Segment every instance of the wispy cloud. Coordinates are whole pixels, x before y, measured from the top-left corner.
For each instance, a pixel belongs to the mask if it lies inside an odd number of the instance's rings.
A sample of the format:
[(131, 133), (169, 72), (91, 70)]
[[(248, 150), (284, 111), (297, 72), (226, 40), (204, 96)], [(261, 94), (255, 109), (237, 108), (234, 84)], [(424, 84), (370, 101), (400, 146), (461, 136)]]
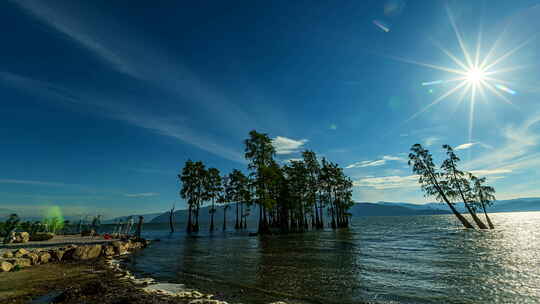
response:
[(369, 160), (357, 162), (349, 165), (344, 168), (348, 169), (355, 168), (374, 167), (386, 165), (387, 161), (393, 161), (406, 162), (408, 161), (404, 157), (388, 155), (384, 155), (381, 159), (375, 160)]
[(361, 178), (353, 182), (355, 187), (359, 187), (377, 190), (397, 189), (404, 188), (418, 188), (418, 175), (410, 175), (408, 176), (396, 176), (374, 177)]
[(28, 180), (8, 179), (0, 179), (0, 183), (9, 184), (17, 184), (32, 185), (51, 186), (66, 186), (66, 184), (58, 182), (50, 182), (42, 181)]
[[(100, 15), (98, 19), (95, 12), (82, 9), (72, 9), (71, 3), (69, 9), (57, 3), (20, 0), (15, 2), (24, 11), (68, 38), (73, 42), (79, 44), (92, 54), (101, 59), (111, 69), (144, 82), (150, 87), (158, 89), (164, 93), (191, 105), (192, 116), (204, 116), (213, 117), (214, 122), (220, 125), (222, 132), (238, 136), (246, 131), (246, 125), (256, 129), (260, 120), (255, 118), (213, 87), (209, 86), (199, 77), (179, 62), (178, 58), (168, 54), (154, 44), (142, 42), (141, 39), (132, 39), (137, 35), (105, 15)], [(218, 144), (216, 138), (187, 121), (180, 123), (142, 109), (138, 110), (125, 105), (118, 109), (112, 109), (108, 106), (118, 106), (119, 101), (111, 102), (98, 101), (105, 96), (93, 96), (84, 101), (88, 104), (107, 108), (109, 116), (125, 120), (135, 125), (156, 131), (161, 134), (176, 138), (214, 154), (236, 161), (243, 161), (242, 154)], [(181, 113), (188, 111), (187, 106)], [(100, 20), (97, 26), (95, 20)], [(114, 26), (114, 30), (108, 29)]]
[(276, 151), (276, 154), (289, 154), (299, 152), (300, 150), (308, 141), (307, 139), (302, 139), (296, 140), (281, 136), (277, 136), (276, 138), (272, 139), (272, 143)]
[(369, 160), (357, 162), (349, 165), (345, 167), (346, 169), (357, 168), (372, 167), (381, 166), (385, 164), (386, 164), (386, 160), (382, 159), (380, 160)]
[(159, 193), (151, 192), (148, 192), (144, 193), (140, 193), (124, 194), (124, 196), (133, 198), (150, 197), (158, 196), (160, 195)]
[(480, 142), (469, 142), (471, 143), (466, 143), (459, 145), (455, 147), (454, 148), (455, 151), (464, 150), (471, 148), (474, 146), (480, 146), (484, 148), (490, 149), (494, 149), (491, 146)]
[(424, 139), (424, 145), (428, 147), (432, 146), (433, 145), (437, 142), (441, 140), (441, 138), (436, 136), (431, 136)]

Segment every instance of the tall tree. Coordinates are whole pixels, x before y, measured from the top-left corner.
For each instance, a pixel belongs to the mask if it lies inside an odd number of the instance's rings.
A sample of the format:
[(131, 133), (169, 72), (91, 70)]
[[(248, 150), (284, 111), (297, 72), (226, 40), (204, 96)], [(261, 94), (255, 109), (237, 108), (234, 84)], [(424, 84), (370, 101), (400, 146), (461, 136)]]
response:
[(319, 200), (321, 168), (319, 163), (315, 152), (307, 150), (302, 153), (303, 159), (305, 164), (308, 176), (307, 175), (308, 191), (307, 195), (308, 205), (313, 209), (313, 213), (314, 217), (312, 217), (313, 221), (312, 226), (320, 229), (324, 228), (323, 217), (322, 211), (323, 207), (318, 205)]
[[(182, 183), (182, 188), (179, 195), (184, 199), (187, 199), (188, 207), (188, 217), (187, 232), (190, 233), (199, 231), (199, 210), (203, 201), (207, 199), (205, 188), (206, 171), (205, 166), (201, 161), (194, 162), (190, 160), (187, 160), (181, 174), (177, 175)], [(193, 215), (195, 218), (195, 223), (193, 223), (192, 219)]]
[(267, 134), (259, 133), (252, 129), (249, 134), (249, 138), (244, 141), (245, 147), (245, 158), (249, 161), (248, 166), (252, 176), (255, 190), (255, 201), (259, 206), (259, 225), (258, 230), (260, 234), (269, 233), (269, 228), (266, 215), (266, 206), (271, 203), (269, 195), (269, 190), (268, 179), (269, 173), (268, 168), (272, 166), (275, 162), (273, 158), (275, 154), (275, 150), (270, 139)]
[(495, 200), (495, 190), (493, 187), (485, 185), (486, 179), (485, 177), (481, 178), (478, 178), (470, 174), (470, 178), (472, 183), (472, 193), (478, 203), (481, 207), (484, 213), (485, 217), (490, 229), (494, 229), (494, 226), (488, 215), (486, 210), (486, 206), (490, 206)]
[(461, 199), (469, 213), (480, 229), (488, 229), (488, 228), (477, 215), (471, 203), (468, 199), (468, 194), (470, 191), (470, 185), (469, 180), (464, 172), (458, 169), (457, 165), (460, 160), (449, 145), (446, 144), (441, 147), (446, 150), (447, 158), (442, 162), (441, 168), (443, 171), (449, 187), (448, 196), (451, 199)]
[(413, 172), (418, 175), (418, 181), (421, 186), (422, 191), (424, 192), (426, 196), (434, 196), (439, 200), (445, 202), (464, 227), (469, 228), (475, 228), (468, 221), (468, 220), (459, 213), (449, 199), (447, 195), (449, 187), (443, 179), (443, 175), (439, 172), (436, 171), (431, 154), (428, 150), (423, 148), (420, 144), (414, 144), (411, 148), (408, 164), (412, 167)]
[(235, 202), (236, 208), (236, 212), (235, 229), (239, 229), (243, 227), (242, 224), (241, 215), (239, 205), (243, 204), (245, 200), (244, 198), (245, 194), (244, 192), (248, 190), (248, 178), (240, 171), (235, 169), (228, 175), (228, 182), (226, 187), (226, 191), (230, 201)]
[(226, 231), (227, 223), (226, 217), (227, 213), (227, 211), (230, 207), (229, 203), (231, 202), (234, 196), (233, 191), (233, 189), (231, 185), (231, 181), (229, 176), (223, 176), (222, 179), (222, 187), (217, 200), (218, 203), (223, 205), (223, 231)]
[(215, 206), (215, 202), (222, 190), (222, 182), (219, 170), (216, 168), (209, 168), (206, 175), (205, 180), (205, 196), (211, 200), (211, 208), (209, 211), (211, 219), (210, 224), (210, 231), (214, 231), (214, 215), (216, 211)]

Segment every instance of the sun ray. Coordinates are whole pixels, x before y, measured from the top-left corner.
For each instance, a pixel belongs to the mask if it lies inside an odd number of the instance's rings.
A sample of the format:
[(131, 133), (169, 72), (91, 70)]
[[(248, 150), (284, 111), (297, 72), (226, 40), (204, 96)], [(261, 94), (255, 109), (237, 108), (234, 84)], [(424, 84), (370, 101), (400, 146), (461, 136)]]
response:
[(455, 113), (467, 95), (468, 92), (472, 84), (468, 83), (466, 85), (460, 93), (459, 97), (457, 98), (456, 103), (457, 103), (452, 113)]
[(472, 135), (474, 120), (474, 111), (475, 107), (476, 95), (477, 84), (473, 84), (472, 86), (471, 93), (470, 107), (469, 116), (469, 125), (468, 136), (469, 142), (472, 142)]
[(536, 38), (536, 35), (535, 35), (525, 41), (509, 51), (492, 62), (486, 66), (481, 68), (484, 70), (488, 70), (492, 67), (496, 65), (504, 60), (529, 43)]
[(503, 100), (504, 101), (510, 105), (514, 106), (514, 107), (518, 108), (515, 104), (511, 102), (508, 98), (503, 95), (498, 91), (492, 85), (485, 81), (482, 81), (482, 84), (486, 86), (487, 90), (488, 89)]
[(462, 81), (466, 79), (466, 77), (457, 77), (459, 78), (454, 78), (446, 80), (439, 80), (426, 82), (422, 82), (422, 86), (427, 86), (443, 84), (448, 83), (459, 81)]
[(534, 65), (522, 65), (504, 68), (497, 70), (490, 71), (485, 73), (486, 76), (503, 73), (508, 72), (525, 69), (531, 68), (532, 66), (536, 66), (536, 64)]
[(408, 119), (405, 121), (407, 122), (415, 118), (426, 111), (431, 107), (437, 104), (444, 99), (468, 83), (464, 80), (463, 82), (457, 85), (452, 89), (448, 91), (444, 94), (440, 96), (431, 103), (416, 113), (414, 114)]
[(473, 64), (462, 37), (460, 32), (459, 31), (455, 22), (454, 17), (448, 5), (446, 7), (447, 13), (459, 44), (465, 58), (469, 66), (469, 68), (474, 66), (473, 65)]
[(506, 23), (503, 30), (491, 47), (487, 54), (482, 61), (483, 62), (479, 65), (481, 69), (482, 68), (486, 65), (502, 40), (507, 31), (509, 26), (509, 22), (507, 23)]
[(465, 70), (468, 69), (468, 68), (465, 63), (464, 63), (460, 60), (453, 54), (445, 48), (440, 45), (439, 43), (434, 41), (434, 44), (443, 52), (450, 58), (458, 65), (463, 69)]
[(407, 63), (409, 63), (417, 65), (434, 69), (453, 73), (461, 75), (466, 76), (466, 73), (463, 71), (455, 69), (437, 65), (433, 64), (425, 63), (409, 59), (403, 58), (396, 56), (389, 55), (388, 57), (395, 60)]

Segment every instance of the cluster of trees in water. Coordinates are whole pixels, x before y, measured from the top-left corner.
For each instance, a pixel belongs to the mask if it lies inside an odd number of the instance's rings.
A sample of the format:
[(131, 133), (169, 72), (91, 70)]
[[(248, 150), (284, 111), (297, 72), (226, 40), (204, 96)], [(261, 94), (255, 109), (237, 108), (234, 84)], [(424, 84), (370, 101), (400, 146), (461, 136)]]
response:
[[(471, 216), (473, 220), (480, 229), (493, 229), (494, 226), (487, 213), (486, 208), (492, 204), (495, 199), (495, 190), (493, 187), (486, 185), (486, 178), (478, 178), (469, 172), (460, 170), (458, 166), (460, 159), (449, 145), (442, 145), (447, 157), (438, 169), (435, 165), (431, 153), (420, 144), (416, 144), (411, 147), (411, 152), (409, 155), (409, 164), (412, 168), (413, 172), (418, 175), (418, 180), (425, 195), (434, 197), (438, 200), (447, 204), (453, 213), (465, 228), (475, 228), (465, 217), (456, 210), (454, 204), (459, 201), (463, 202), (465, 207)], [(483, 211), (487, 225), (478, 217), (477, 211)]]
[(187, 232), (199, 231), (199, 211), (204, 202), (210, 202), (210, 231), (215, 230), (214, 223), (215, 204), (224, 205), (223, 231), (226, 229), (226, 213), (232, 202), (236, 205), (236, 214), (235, 229), (247, 229), (247, 218), (253, 205), (258, 206), (259, 214), (258, 233), (266, 234), (274, 230), (282, 233), (293, 232), (301, 232), (311, 229), (321, 229), (325, 227), (325, 209), (329, 219), (327, 224), (333, 228), (348, 228), (350, 215), (348, 210), (354, 203), (352, 199), (352, 180), (346, 176), (338, 165), (323, 158), (319, 161), (315, 152), (307, 150), (302, 153), (302, 159), (293, 160), (282, 166), (274, 159), (276, 152), (271, 140), (267, 134), (259, 133), (253, 130), (245, 141), (245, 157), (248, 162), (248, 175), (237, 169), (222, 177), (219, 170), (215, 168), (208, 168), (201, 162), (188, 160), (178, 177), (182, 184), (180, 196), (187, 201), (188, 209)]

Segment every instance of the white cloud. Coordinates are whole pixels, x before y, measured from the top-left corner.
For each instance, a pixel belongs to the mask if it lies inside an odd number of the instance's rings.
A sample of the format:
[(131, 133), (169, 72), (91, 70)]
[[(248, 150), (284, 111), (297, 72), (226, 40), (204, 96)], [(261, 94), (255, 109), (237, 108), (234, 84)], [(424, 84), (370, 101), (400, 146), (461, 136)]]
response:
[(370, 160), (358, 162), (352, 164), (345, 167), (346, 169), (357, 168), (371, 167), (380, 166), (384, 165), (386, 162), (386, 160), (382, 159), (380, 160)]
[(67, 184), (56, 182), (48, 182), (31, 180), (27, 180), (7, 179), (0, 179), (0, 183), (17, 184), (34, 185), (53, 186), (64, 186)]
[(475, 145), (477, 143), (466, 143), (459, 145), (453, 149), (456, 151), (468, 149)]
[(425, 139), (424, 140), (424, 145), (428, 147), (432, 146), (434, 144), (442, 139), (436, 136), (431, 136)]
[(490, 149), (494, 149), (491, 146), (480, 142), (469, 142), (471, 143), (466, 143), (459, 145), (454, 148), (455, 151), (464, 150), (471, 148), (474, 146), (480, 146), (484, 148)]
[(356, 168), (373, 167), (385, 165), (387, 161), (391, 161), (408, 162), (406, 161), (408, 160), (403, 157), (388, 155), (384, 155), (381, 159), (377, 160), (369, 160), (357, 162), (349, 165), (345, 167), (347, 169)]
[(278, 136), (276, 138), (272, 139), (272, 143), (275, 149), (277, 154), (289, 154), (297, 152), (309, 141), (306, 139), (295, 140), (286, 137)]
[(407, 176), (396, 176), (374, 177), (362, 178), (354, 181), (354, 186), (378, 190), (394, 189), (419, 187), (417, 175), (411, 175)]
[(382, 157), (383, 160), (392, 161), (407, 162), (408, 160), (404, 157), (394, 156), (390, 155), (386, 155)]
[(144, 197), (150, 197), (157, 196), (161, 195), (159, 193), (151, 192), (148, 192), (144, 193), (140, 193), (124, 194), (124, 196), (129, 197), (135, 198)]

